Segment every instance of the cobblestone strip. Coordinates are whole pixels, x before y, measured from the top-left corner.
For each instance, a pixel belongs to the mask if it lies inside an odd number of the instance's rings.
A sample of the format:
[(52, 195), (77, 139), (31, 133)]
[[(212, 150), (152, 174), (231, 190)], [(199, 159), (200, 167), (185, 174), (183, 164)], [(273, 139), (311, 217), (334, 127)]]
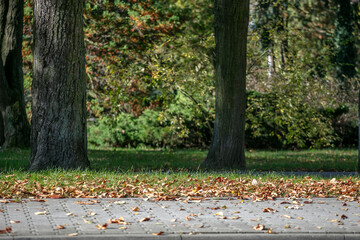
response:
[[(32, 235), (38, 236), (39, 234), (39, 232), (34, 223), (33, 219), (29, 210), (29, 208), (28, 204), (32, 202), (22, 202), (21, 205), (22, 210), (26, 220), (26, 222), (29, 228), (31, 236)], [(26, 234), (28, 234), (27, 232)]]
[(84, 234), (84, 233), (80, 227), (79, 221), (77, 217), (72, 214), (71, 214), (70, 210), (67, 205), (68, 204), (74, 204), (74, 201), (72, 201), (60, 200), (60, 204), (64, 212), (68, 218), (69, 222), (73, 225), (69, 227), (71, 228), (69, 229), (73, 229), (75, 230), (71, 233), (70, 234), (74, 233), (75, 234)]

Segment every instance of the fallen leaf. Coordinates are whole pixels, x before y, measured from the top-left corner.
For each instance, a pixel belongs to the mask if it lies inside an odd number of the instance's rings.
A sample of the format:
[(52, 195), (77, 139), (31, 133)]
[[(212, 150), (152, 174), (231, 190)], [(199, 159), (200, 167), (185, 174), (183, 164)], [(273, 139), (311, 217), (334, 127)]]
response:
[(197, 227), (199, 228), (203, 228), (205, 226), (202, 224)]
[(58, 225), (56, 229), (59, 229), (57, 230), (61, 229), (65, 229), (66, 228), (62, 225)]
[(258, 224), (258, 225), (253, 227), (253, 229), (261, 231), (261, 230), (265, 230), (265, 226), (260, 224)]
[(12, 231), (12, 228), (8, 227), (7, 226), (4, 230), (0, 230), (0, 234), (9, 233), (13, 232)]
[(97, 215), (97, 213), (91, 211), (91, 212), (88, 213), (88, 215), (93, 216)]
[(343, 215), (340, 216), (341, 219), (347, 219), (348, 217), (347, 216), (343, 214)]
[(108, 224), (106, 223), (102, 225), (99, 224), (95, 226), (100, 230), (105, 230), (107, 228)]
[(322, 229), (322, 227), (320, 226), (317, 227), (318, 229)]
[(88, 224), (92, 224), (93, 222), (88, 220), (84, 218), (83, 221)]
[(158, 236), (159, 235), (163, 235), (164, 233), (165, 232), (161, 231), (157, 233), (152, 233), (152, 235)]
[(284, 201), (279, 204), (292, 204), (290, 202)]
[(193, 219), (187, 216), (185, 216), (185, 218), (188, 222), (189, 221)]
[(291, 228), (291, 226), (290, 225), (287, 225), (283, 228), (289, 229), (287, 228)]
[(54, 199), (59, 199), (64, 197), (61, 195), (50, 195), (49, 198)]
[(236, 220), (240, 218), (239, 216), (235, 216), (230, 219)]
[(288, 215), (280, 215), (285, 218), (292, 219), (292, 217)]
[(138, 212), (140, 210), (139, 207), (130, 207), (130, 209), (134, 212)]
[(260, 219), (250, 219), (250, 221), (252, 221), (256, 222), (262, 220)]
[(273, 209), (268, 207), (268, 208), (263, 209), (262, 211), (265, 212), (277, 212), (277, 210)]
[(142, 219), (138, 221), (141, 222), (149, 221), (151, 219), (148, 217), (144, 217), (146, 218), (142, 218)]
[(130, 225), (130, 223), (125, 221), (123, 217), (121, 217), (117, 219), (111, 219), (110, 218), (109, 223), (113, 223), (123, 225)]
[(124, 201), (114, 201), (116, 202), (112, 202), (117, 205), (122, 205), (127, 203)]
[(301, 220), (305, 219), (302, 217), (297, 217), (297, 219)]
[(174, 219), (170, 220), (170, 222), (176, 222), (177, 220), (178, 219)]
[(268, 235), (269, 234), (273, 234), (274, 233), (271, 228), (267, 230)]
[(76, 204), (85, 205), (93, 205), (96, 203), (94, 202), (89, 202), (81, 201), (77, 201)]
[(217, 210), (221, 208), (219, 207), (214, 207), (209, 209), (213, 210)]
[(16, 223), (20, 223), (20, 221), (16, 220), (11, 220), (10, 223), (15, 224)]
[(68, 236), (77, 236), (79, 234), (77, 233), (70, 233), (72, 234), (68, 234)]
[(35, 215), (46, 215), (47, 213), (47, 211), (44, 211), (40, 212), (35, 212)]

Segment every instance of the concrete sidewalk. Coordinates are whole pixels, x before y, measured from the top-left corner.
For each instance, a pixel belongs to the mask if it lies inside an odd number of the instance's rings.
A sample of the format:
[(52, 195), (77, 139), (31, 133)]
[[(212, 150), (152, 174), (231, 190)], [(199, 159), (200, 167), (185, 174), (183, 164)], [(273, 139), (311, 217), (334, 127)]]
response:
[(324, 199), (320, 198), (291, 200), (285, 199), (278, 199), (274, 201), (254, 202), (249, 200), (225, 199), (188, 200), (174, 201), (155, 201), (138, 199), (49, 199), (44, 202), (26, 200), (20, 203), (1, 200), (0, 206), (0, 230), (5, 230), (0, 236), (0, 240), (7, 239), (130, 239), (289, 239), (360, 239), (360, 203), (356, 201), (342, 201), (332, 198)]

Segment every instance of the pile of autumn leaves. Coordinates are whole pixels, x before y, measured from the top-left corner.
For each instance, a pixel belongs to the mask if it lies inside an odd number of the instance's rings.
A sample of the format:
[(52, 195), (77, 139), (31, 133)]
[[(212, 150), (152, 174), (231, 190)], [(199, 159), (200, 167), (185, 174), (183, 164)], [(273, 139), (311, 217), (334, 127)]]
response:
[(189, 175), (182, 179), (177, 176), (155, 177), (149, 178), (146, 174), (133, 176), (121, 177), (122, 176), (108, 178), (92, 177), (82, 174), (83, 175), (69, 176), (57, 178), (46, 177), (42, 179), (33, 180), (30, 175), (26, 176), (21, 179), (13, 175), (6, 176), (0, 180), (0, 197), (4, 199), (35, 198), (39, 199), (44, 198), (111, 198), (138, 197), (151, 198), (157, 200), (170, 200), (179, 198), (224, 197), (234, 197), (246, 199), (261, 200), (269, 200), (280, 197), (294, 197), (298, 198), (315, 197), (331, 197), (360, 198), (360, 178), (329, 179), (315, 180), (310, 177), (295, 177), (287, 179), (281, 178), (265, 178), (248, 176), (236, 178), (206, 176), (202, 177), (192, 177)]

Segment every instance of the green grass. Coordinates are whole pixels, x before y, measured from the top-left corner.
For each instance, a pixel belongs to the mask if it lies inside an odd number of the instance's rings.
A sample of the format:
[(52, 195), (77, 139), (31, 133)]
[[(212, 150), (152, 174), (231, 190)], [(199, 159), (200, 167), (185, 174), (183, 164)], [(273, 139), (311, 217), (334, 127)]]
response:
[[(207, 151), (195, 150), (178, 150), (174, 151), (166, 150), (161, 151), (153, 150), (120, 149), (116, 150), (89, 150), (89, 157), (92, 169), (98, 171), (114, 171), (119, 172), (160, 170), (164, 171), (171, 170), (188, 170), (192, 171), (197, 170), (200, 164), (206, 156)], [(247, 161), (247, 170), (254, 171), (356, 171), (357, 161), (357, 149), (324, 149), (322, 150), (284, 151), (272, 151), (256, 150), (246, 153)], [(30, 150), (11, 149), (0, 151), (0, 171), (23, 170), (27, 168), (29, 162)]]
[[(197, 168), (206, 156), (207, 152), (198, 150), (188, 150), (166, 151), (123, 149), (114, 151), (98, 150), (90, 150), (89, 153), (92, 169), (67, 171), (59, 169), (36, 172), (27, 172), (30, 150), (9, 149), (0, 153), (0, 198), (22, 199), (30, 197), (43, 198), (55, 196), (68, 197), (201, 197), (251, 196), (262, 199), (264, 196), (301, 197), (315, 196), (320, 197), (347, 195), (354, 197), (359, 196), (360, 190), (360, 177), (342, 177), (335, 183), (329, 178), (324, 179), (318, 175), (312, 173), (310, 177), (285, 175), (278, 171), (356, 171), (357, 153), (356, 149), (338, 150), (277, 151), (252, 151), (246, 153), (249, 172), (229, 171), (203, 171)], [(277, 171), (256, 175), (251, 171)]]

